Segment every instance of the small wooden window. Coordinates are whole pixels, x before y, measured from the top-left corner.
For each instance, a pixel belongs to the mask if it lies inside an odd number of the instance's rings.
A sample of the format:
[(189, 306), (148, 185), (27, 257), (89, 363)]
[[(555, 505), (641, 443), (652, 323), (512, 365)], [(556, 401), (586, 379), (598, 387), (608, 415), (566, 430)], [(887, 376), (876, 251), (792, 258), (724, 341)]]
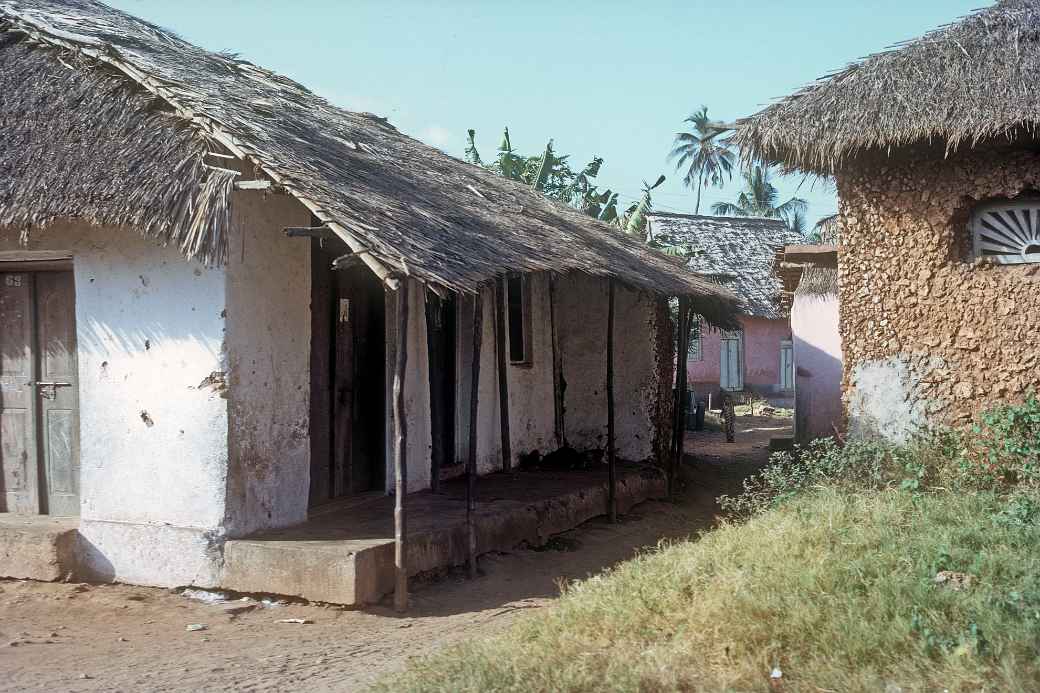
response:
[(703, 361), (702, 321), (698, 316), (694, 316), (691, 327), (688, 352), (688, 360), (693, 361)]
[(532, 361), (531, 346), (531, 312), (529, 283), (527, 277), (522, 275), (514, 275), (507, 278), (506, 285), (506, 292), (509, 345), (509, 356), (511, 364), (522, 365), (530, 365)]
[(972, 216), (971, 227), (974, 257), (989, 262), (1004, 264), (1040, 263), (1040, 198), (1021, 201), (1004, 201), (984, 204), (978, 207)]

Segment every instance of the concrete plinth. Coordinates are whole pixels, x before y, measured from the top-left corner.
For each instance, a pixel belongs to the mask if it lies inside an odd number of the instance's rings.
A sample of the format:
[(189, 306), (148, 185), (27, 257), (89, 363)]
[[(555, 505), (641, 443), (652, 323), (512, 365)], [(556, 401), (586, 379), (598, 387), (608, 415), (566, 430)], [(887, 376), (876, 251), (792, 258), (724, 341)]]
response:
[(0, 513), (0, 577), (54, 581), (64, 577), (75, 569), (75, 558), (78, 518), (58, 518), (36, 515), (19, 515)]
[[(303, 525), (226, 542), (223, 587), (237, 591), (271, 593), (346, 605), (372, 604), (394, 588), (392, 497), (378, 496), (355, 501), (319, 514)], [(477, 554), (514, 549), (520, 545), (541, 546), (553, 536), (606, 513), (605, 470), (524, 473), (492, 474), (477, 481)], [(463, 564), (467, 559), (464, 485), (457, 481), (445, 483), (440, 494), (421, 492), (408, 496), (408, 565), (410, 575)], [(665, 496), (665, 481), (656, 470), (628, 465), (619, 470), (617, 502), (619, 514), (646, 500)]]

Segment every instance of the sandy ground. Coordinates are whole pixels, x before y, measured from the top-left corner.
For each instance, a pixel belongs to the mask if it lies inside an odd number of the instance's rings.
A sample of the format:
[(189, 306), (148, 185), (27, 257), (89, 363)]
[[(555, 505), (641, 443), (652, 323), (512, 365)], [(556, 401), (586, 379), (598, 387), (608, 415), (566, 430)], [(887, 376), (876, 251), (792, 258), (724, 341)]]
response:
[[(454, 573), (414, 586), (412, 608), (404, 617), (383, 606), (358, 611), (310, 604), (289, 604), (231, 614), (221, 605), (205, 604), (165, 590), (121, 585), (94, 585), (0, 581), (0, 691), (134, 691), (273, 690), (342, 691), (359, 690), (408, 661), (460, 640), (499, 631), (524, 614), (552, 606), (561, 582), (587, 577), (665, 539), (684, 538), (712, 525), (717, 494), (738, 490), (742, 477), (767, 459), (769, 437), (785, 433), (789, 421), (757, 417), (739, 417), (736, 443), (726, 444), (722, 433), (704, 432), (687, 439), (686, 487), (680, 503), (647, 502), (613, 525), (597, 519), (559, 537), (547, 551), (520, 550), (481, 558), (481, 577), (473, 583)], [(186, 631), (188, 624), (206, 624), (206, 630)], [(310, 621), (305, 624), (277, 622), (293, 618)]]

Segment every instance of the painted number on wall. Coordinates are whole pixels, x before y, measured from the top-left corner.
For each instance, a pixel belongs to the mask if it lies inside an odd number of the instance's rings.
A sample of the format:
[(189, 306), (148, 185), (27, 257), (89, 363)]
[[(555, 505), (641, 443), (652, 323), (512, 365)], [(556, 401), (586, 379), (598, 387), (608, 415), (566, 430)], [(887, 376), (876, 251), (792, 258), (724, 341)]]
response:
[(6, 286), (11, 287), (22, 287), (22, 275), (18, 274), (5, 274), (5, 282)]

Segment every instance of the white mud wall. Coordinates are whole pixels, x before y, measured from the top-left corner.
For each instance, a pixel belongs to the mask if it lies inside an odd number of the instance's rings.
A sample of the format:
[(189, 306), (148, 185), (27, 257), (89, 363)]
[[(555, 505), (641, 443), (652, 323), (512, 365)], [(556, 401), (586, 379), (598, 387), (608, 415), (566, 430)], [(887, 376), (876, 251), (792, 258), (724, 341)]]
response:
[[(423, 285), (413, 280), (402, 280), (402, 286), (408, 289), (407, 358), (404, 385), (404, 408), (407, 426), (406, 458), (408, 477), (408, 492), (430, 488), (432, 461), (432, 437), (431, 430), (429, 364), (425, 311), (426, 291)], [(393, 412), (393, 387), (398, 339), (397, 295), (388, 291), (385, 298), (386, 318), (385, 328), (386, 338), (386, 490), (392, 492), (395, 484), (393, 443), (395, 430)]]
[(262, 529), (290, 525), (306, 521), (310, 472), (309, 430), (311, 298), (310, 239), (286, 237), (283, 228), (309, 226), (310, 213), (293, 198), (283, 195), (262, 196), (252, 191), (234, 192), (232, 226), (226, 288), (228, 433), (229, 460), (225, 533), (231, 538)]
[[(556, 279), (556, 324), (565, 383), (565, 432), (568, 443), (580, 450), (600, 450), (606, 447), (606, 344), (607, 286), (606, 281), (576, 274)], [(653, 297), (618, 286), (616, 291), (615, 316), (615, 386), (617, 450), (620, 458), (641, 461), (653, 458), (655, 398), (658, 392), (659, 367), (654, 347), (656, 321)], [(522, 456), (536, 451), (544, 455), (556, 449), (552, 338), (548, 274), (530, 276), (531, 334), (531, 359), (525, 364), (507, 364), (510, 436), (512, 465), (518, 465)], [(408, 327), (408, 371), (405, 381), (405, 407), (408, 419), (408, 462), (409, 492), (430, 487), (432, 440), (430, 426), (429, 367), (426, 342), (425, 299), (422, 286), (412, 283)], [(485, 474), (503, 469), (493, 291), (489, 289), (482, 293), (483, 314), (477, 428), (477, 472)], [(387, 294), (387, 418), (391, 421), (393, 366), (396, 349), (395, 295)], [(457, 380), (457, 401), (468, 402), (471, 366), (460, 362)], [(393, 490), (393, 425), (387, 428), (387, 491)], [(457, 411), (457, 435), (468, 435), (463, 420), (469, 413), (461, 405)], [(459, 330), (460, 338), (472, 339), (468, 330)], [(460, 321), (472, 318), (460, 313)]]
[[(220, 561), (219, 544), (225, 504), (228, 417), (226, 401), (203, 382), (213, 373), (227, 369), (223, 358), (225, 271), (186, 261), (175, 248), (164, 248), (128, 229), (101, 229), (70, 221), (33, 232), (28, 250), (65, 250), (73, 255), (76, 296), (80, 421), (82, 562), (87, 573), (97, 579), (157, 585), (217, 584)], [(0, 248), (18, 250), (17, 233), (4, 233)]]
[[(608, 301), (607, 281), (573, 273), (560, 280), (557, 292), (557, 321), (566, 389), (564, 394), (566, 438), (569, 444), (579, 450), (605, 449), (607, 436), (606, 373), (606, 344)], [(658, 392), (659, 370), (654, 349), (655, 315), (653, 299), (649, 296), (617, 284), (615, 294), (615, 374), (616, 440), (618, 457), (639, 461), (653, 457), (654, 401)]]

